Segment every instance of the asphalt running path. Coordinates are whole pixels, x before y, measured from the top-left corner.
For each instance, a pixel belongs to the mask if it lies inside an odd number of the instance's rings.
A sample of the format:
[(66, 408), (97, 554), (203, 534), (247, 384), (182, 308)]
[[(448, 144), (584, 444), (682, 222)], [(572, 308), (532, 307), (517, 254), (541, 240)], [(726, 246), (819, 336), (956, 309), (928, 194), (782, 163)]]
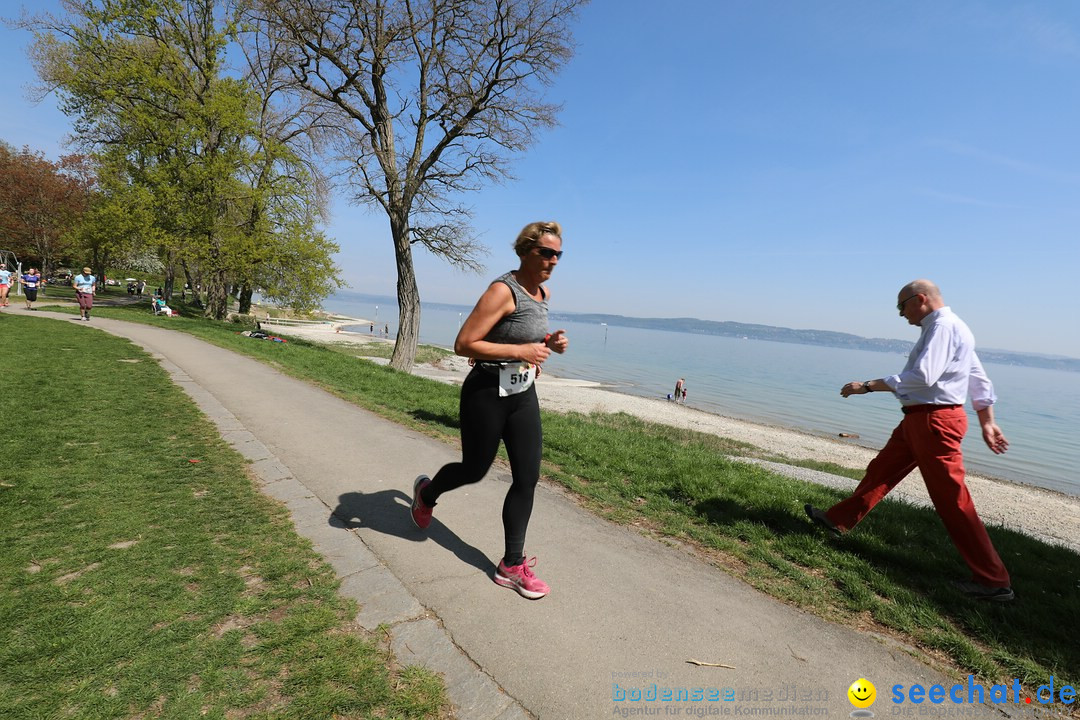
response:
[[(553, 485), (540, 483), (525, 552), (539, 557), (536, 573), (553, 587), (549, 597), (532, 602), (494, 584), (490, 577), (502, 551), (501, 505), (508, 484), (507, 469), (496, 466), (483, 482), (443, 496), (427, 533), (415, 529), (408, 514), (412, 483), (419, 473), (433, 474), (443, 463), (460, 460), (457, 448), (398, 426), (265, 365), (179, 332), (96, 317), (81, 326), (128, 338), (158, 359), (221, 427), (224, 435), (261, 468), (265, 491), (288, 504), (300, 533), (310, 537), (343, 577), (343, 591), (359, 599), (361, 625), (387, 627), (400, 662), (424, 664), (445, 674), (458, 719), (497, 720), (526, 717), (560, 720), (620, 717), (624, 709), (664, 716), (694, 717), (707, 714), (784, 714), (844, 716), (852, 712), (846, 689), (863, 676), (877, 686), (879, 717), (900, 709), (889, 701), (889, 688), (896, 684), (951, 685), (958, 680), (939, 673), (890, 640), (835, 625), (774, 600), (679, 548), (594, 517)], [(654, 683), (658, 690), (732, 689), (735, 700), (634, 702), (634, 692), (649, 693)], [(998, 705), (994, 716), (1030, 716), (1030, 709)], [(694, 665), (688, 660), (724, 664), (731, 668)], [(74, 323), (70, 316), (35, 311)]]

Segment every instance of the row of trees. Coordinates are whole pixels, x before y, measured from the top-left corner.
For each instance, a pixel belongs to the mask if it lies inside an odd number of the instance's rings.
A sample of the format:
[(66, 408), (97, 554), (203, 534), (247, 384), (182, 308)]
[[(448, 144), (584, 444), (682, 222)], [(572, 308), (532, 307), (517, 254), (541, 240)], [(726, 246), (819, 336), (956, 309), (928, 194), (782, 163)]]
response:
[(0, 140), (0, 249), (12, 252), (18, 257), (34, 261), (44, 274), (49, 274), (56, 265), (81, 252), (75, 231), (84, 215), (93, 193), (93, 176), (86, 157), (75, 155), (62, 157), (58, 162), (48, 161), (41, 153), (26, 148), (19, 150)]
[(341, 283), (331, 257), (338, 247), (322, 233), (329, 182), (341, 182), (355, 202), (375, 206), (387, 215), (398, 270), (399, 332), (391, 366), (408, 371), (415, 356), (421, 312), (411, 250), (416, 243), (457, 266), (478, 270), (484, 248), (475, 241), (463, 199), (486, 182), (508, 177), (508, 155), (527, 148), (539, 130), (553, 126), (558, 107), (543, 100), (544, 91), (571, 54), (570, 24), (582, 0), (63, 0), (64, 17), (36, 16), (22, 22), (36, 34), (32, 54), (44, 92), (56, 92), (74, 123), (76, 139), (93, 159), (97, 184), (79, 233), (83, 242), (102, 257), (152, 248), (169, 276), (181, 271), (207, 291), (206, 314), (223, 318), (230, 294), (249, 299), (255, 288), (271, 299), (310, 308)]

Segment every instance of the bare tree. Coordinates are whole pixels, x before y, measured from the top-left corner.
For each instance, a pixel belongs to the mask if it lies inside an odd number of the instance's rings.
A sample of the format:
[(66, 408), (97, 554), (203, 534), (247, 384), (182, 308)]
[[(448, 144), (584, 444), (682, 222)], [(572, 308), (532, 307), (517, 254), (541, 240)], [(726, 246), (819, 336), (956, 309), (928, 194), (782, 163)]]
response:
[(390, 366), (409, 373), (416, 353), (421, 314), (411, 246), (418, 243), (455, 266), (478, 270), (485, 248), (476, 241), (470, 225), (471, 211), (458, 199), (488, 182), (509, 178), (508, 155), (525, 150), (535, 139), (537, 131), (555, 126), (558, 106), (544, 101), (544, 91), (572, 54), (571, 22), (586, 0), (253, 0), (248, 19), (261, 32), (280, 41), (297, 89), (325, 104), (336, 125), (333, 144), (356, 202), (380, 207), (389, 219), (398, 275), (399, 331)]

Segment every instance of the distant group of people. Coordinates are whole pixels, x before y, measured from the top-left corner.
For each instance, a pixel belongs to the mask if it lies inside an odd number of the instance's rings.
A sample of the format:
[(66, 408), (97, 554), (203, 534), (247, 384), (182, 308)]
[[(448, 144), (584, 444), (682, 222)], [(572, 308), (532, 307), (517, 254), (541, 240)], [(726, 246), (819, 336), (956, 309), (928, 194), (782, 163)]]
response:
[[(11, 287), (17, 282), (21, 283), (26, 309), (33, 310), (33, 303), (37, 301), (39, 291), (46, 281), (36, 268), (31, 267), (24, 273), (18, 276), (12, 271), (8, 269), (6, 263), (0, 262), (0, 307), (8, 307)], [(76, 292), (76, 298), (79, 303), (81, 319), (89, 320), (89, 313), (96, 284), (96, 279), (89, 268), (84, 268), (83, 273), (72, 278), (71, 283)]]
[(32, 303), (36, 301), (39, 287), (44, 282), (37, 269), (32, 267), (25, 273), (19, 276), (14, 272), (8, 269), (5, 263), (0, 262), (0, 307), (9, 307), (9, 293), (16, 281), (22, 283), (26, 309), (32, 309)]

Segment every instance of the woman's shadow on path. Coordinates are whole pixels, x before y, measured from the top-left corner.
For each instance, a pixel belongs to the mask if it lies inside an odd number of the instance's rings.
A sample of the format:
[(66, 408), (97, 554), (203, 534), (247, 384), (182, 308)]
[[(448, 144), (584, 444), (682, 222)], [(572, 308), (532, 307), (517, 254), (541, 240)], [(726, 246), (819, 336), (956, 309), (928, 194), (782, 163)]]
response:
[(495, 570), (495, 565), (483, 552), (467, 543), (434, 517), (426, 530), (421, 530), (413, 523), (409, 512), (412, 499), (400, 490), (393, 489), (371, 493), (351, 492), (340, 495), (339, 500), (329, 519), (331, 527), (346, 529), (366, 528), (414, 542), (433, 541), (450, 551), (462, 561), (490, 576)]

